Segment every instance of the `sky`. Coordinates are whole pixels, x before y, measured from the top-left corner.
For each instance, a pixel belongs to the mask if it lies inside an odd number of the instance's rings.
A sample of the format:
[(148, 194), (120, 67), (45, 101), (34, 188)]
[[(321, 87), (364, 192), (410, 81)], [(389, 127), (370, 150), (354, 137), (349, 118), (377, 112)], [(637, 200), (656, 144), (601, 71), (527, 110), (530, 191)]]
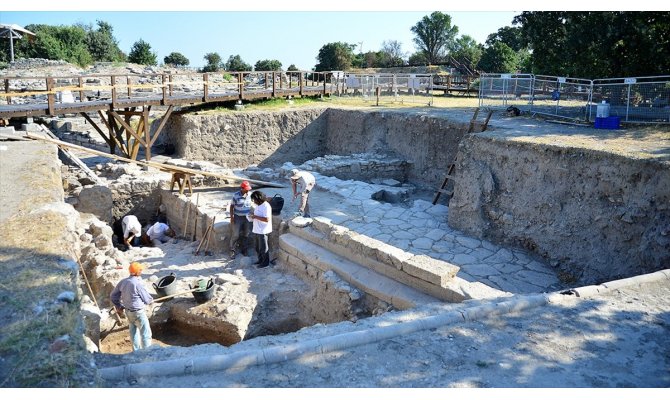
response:
[(284, 70), (292, 64), (302, 70), (310, 70), (315, 66), (319, 49), (325, 44), (338, 41), (357, 45), (355, 52), (379, 51), (384, 41), (399, 41), (407, 57), (416, 51), (411, 28), (424, 16), (434, 11), (441, 11), (451, 16), (453, 25), (459, 27), (459, 35), (468, 35), (483, 44), (488, 35), (505, 26), (511, 26), (513, 17), (523, 10), (579, 10), (586, 6), (591, 10), (643, 8), (650, 0), (631, 2), (612, 0), (603, 3), (566, 0), (556, 3), (522, 0), (511, 2), (480, 0), (473, 4), (442, 0), (338, 0), (329, 3), (299, 0), (284, 2), (264, 0), (245, 1), (215, 0), (187, 0), (176, 6), (169, 1), (151, 0), (116, 0), (112, 2), (94, 2), (82, 0), (53, 1), (37, 0), (8, 1), (0, 7), (0, 23), (24, 26), (31, 24), (70, 25), (77, 23), (94, 24), (98, 19), (110, 23), (121, 50), (128, 54), (134, 43), (140, 39), (149, 43), (160, 64), (170, 52), (180, 52), (188, 58), (192, 67), (200, 67), (205, 64), (204, 55), (216, 51), (225, 62), (232, 55), (240, 55), (245, 62), (253, 66), (258, 60), (275, 59), (280, 61)]
[[(356, 53), (381, 50), (382, 42), (393, 40), (401, 42), (403, 51), (410, 54), (416, 51), (412, 38), (411, 27), (431, 12), (403, 11), (386, 12), (296, 11), (263, 11), (247, 12), (243, 11), (159, 12), (101, 12), (43, 11), (17, 12), (0, 11), (0, 22), (25, 26), (29, 24), (70, 25), (77, 23), (94, 24), (98, 19), (110, 23), (121, 50), (128, 54), (134, 43), (140, 39), (149, 43), (160, 61), (173, 51), (180, 52), (188, 58), (191, 66), (198, 67), (205, 64), (204, 54), (216, 51), (224, 61), (231, 55), (240, 55), (243, 60), (252, 66), (260, 59), (278, 59), (285, 70), (291, 63), (303, 70), (311, 70), (317, 62), (316, 58), (321, 47), (330, 42), (344, 42), (356, 45)], [(469, 35), (482, 44), (488, 35), (503, 26), (511, 25), (515, 12), (449, 12), (453, 25), (459, 26), (459, 35)]]

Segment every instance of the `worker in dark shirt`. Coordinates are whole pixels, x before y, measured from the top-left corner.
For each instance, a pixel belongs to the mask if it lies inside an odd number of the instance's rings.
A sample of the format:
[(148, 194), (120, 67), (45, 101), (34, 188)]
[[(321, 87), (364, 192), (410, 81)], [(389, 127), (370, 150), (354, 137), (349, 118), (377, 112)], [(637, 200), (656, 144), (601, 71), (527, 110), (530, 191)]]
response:
[(143, 264), (136, 262), (132, 262), (129, 267), (130, 276), (120, 281), (111, 293), (111, 300), (115, 307), (118, 314), (123, 316), (124, 312), (128, 319), (130, 335), (133, 347), (133, 351), (146, 348), (151, 346), (152, 338), (152, 333), (147, 315), (145, 310), (145, 306), (153, 302), (153, 298), (146, 289), (140, 276), (144, 268)]

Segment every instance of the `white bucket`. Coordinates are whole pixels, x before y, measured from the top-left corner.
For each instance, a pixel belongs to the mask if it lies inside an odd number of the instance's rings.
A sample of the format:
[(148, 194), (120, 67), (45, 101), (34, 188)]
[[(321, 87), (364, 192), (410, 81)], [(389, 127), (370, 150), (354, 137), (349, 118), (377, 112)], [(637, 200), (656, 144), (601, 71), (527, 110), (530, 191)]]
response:
[(610, 105), (604, 101), (602, 101), (602, 103), (597, 105), (596, 116), (598, 118), (605, 118), (609, 117), (610, 111)]

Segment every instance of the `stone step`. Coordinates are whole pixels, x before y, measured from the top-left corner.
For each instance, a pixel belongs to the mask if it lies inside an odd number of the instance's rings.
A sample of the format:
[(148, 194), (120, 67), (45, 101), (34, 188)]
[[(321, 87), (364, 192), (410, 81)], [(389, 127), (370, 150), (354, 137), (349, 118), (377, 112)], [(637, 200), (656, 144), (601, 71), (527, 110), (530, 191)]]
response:
[(510, 294), (490, 287), (479, 282), (469, 282), (456, 276), (459, 268), (449, 263), (423, 255), (416, 255), (364, 235), (360, 235), (341, 226), (335, 225), (325, 218), (304, 219), (296, 218), (289, 225), (289, 232), (322, 247), (339, 256), (374, 271), (379, 274), (441, 300), (449, 302), (459, 302), (471, 299), (487, 299), (505, 296)]
[(319, 218), (309, 219), (294, 218), (289, 225), (289, 231), (293, 234), (327, 249), (340, 256), (436, 298), (446, 301), (456, 303), (471, 299), (487, 299), (510, 295), (479, 282), (470, 282), (455, 276), (460, 269), (452, 264), (423, 255), (416, 255), (367, 236), (358, 234), (344, 227), (332, 224), (327, 218)]
[(310, 268), (315, 268), (324, 273), (331, 270), (339, 275), (342, 279), (364, 292), (388, 303), (401, 310), (412, 308), (420, 305), (440, 301), (435, 298), (387, 277), (338, 255), (318, 245), (291, 233), (286, 233), (279, 237), (279, 259), (290, 267), (305, 271)]

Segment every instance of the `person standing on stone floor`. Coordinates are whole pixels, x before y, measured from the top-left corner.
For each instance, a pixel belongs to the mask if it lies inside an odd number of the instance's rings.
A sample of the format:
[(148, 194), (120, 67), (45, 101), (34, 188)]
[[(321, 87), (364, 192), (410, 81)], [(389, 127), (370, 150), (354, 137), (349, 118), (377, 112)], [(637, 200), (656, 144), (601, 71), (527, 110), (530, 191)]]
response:
[(255, 243), (255, 247), (258, 257), (258, 262), (253, 265), (259, 268), (269, 267), (270, 261), (269, 235), (272, 231), (272, 210), (270, 205), (265, 196), (262, 192), (257, 190), (251, 194), (251, 200), (256, 206), (248, 215), (248, 219), (253, 222), (253, 227), (252, 231), (254, 235)]
[(129, 323), (129, 331), (134, 351), (150, 347), (152, 343), (152, 332), (146, 312), (145, 307), (153, 302), (153, 298), (148, 292), (144, 286), (141, 275), (144, 265), (137, 262), (132, 262), (129, 267), (130, 276), (120, 281), (113, 290), (110, 297), (117, 313), (121, 316), (125, 314)]
[(296, 169), (292, 169), (290, 178), (292, 186), (293, 195), (293, 199), (297, 198), (299, 194), (301, 197), (301, 202), (298, 211), (298, 216), (310, 217), (310, 212), (308, 200), (311, 191), (315, 185), (315, 177), (309, 172)]
[(247, 256), (248, 241), (249, 233), (251, 229), (251, 223), (247, 218), (252, 206), (250, 192), (252, 188), (248, 181), (243, 181), (240, 186), (240, 190), (236, 192), (233, 196), (232, 202), (229, 209), (230, 215), (231, 237), (230, 242), (231, 258), (235, 258), (238, 247), (243, 256)]

